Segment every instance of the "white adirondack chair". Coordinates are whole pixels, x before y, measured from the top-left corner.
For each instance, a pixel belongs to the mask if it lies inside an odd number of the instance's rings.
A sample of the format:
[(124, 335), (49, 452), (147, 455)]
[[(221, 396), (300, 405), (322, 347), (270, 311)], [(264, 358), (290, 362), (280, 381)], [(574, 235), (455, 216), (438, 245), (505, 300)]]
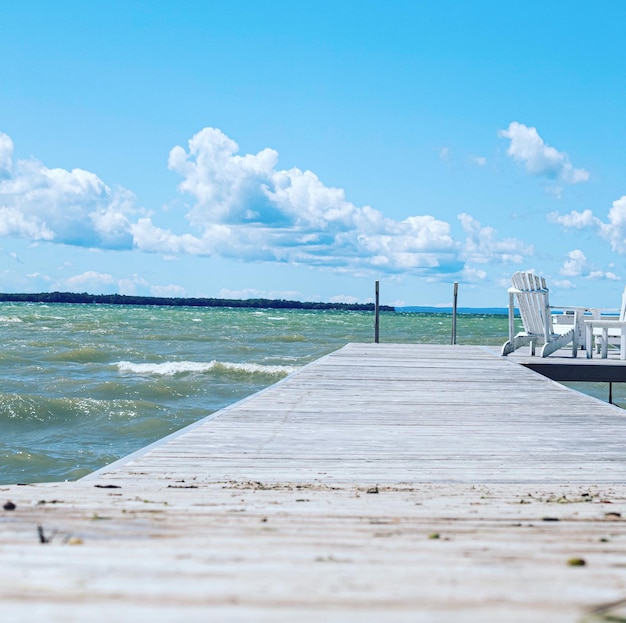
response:
[[(541, 357), (545, 357), (571, 343), (573, 357), (576, 357), (578, 348), (582, 325), (581, 320), (586, 308), (576, 307), (551, 307), (549, 303), (549, 292), (544, 279), (530, 272), (516, 272), (512, 277), (513, 287), (509, 288), (509, 306), (508, 310), (509, 326), (509, 340), (502, 346), (502, 356), (507, 355), (524, 345), (530, 345), (530, 354), (534, 356), (537, 345), (542, 345), (540, 352)], [(569, 323), (559, 325), (559, 331), (554, 330), (551, 311), (555, 309), (563, 310)], [(524, 330), (516, 334), (514, 326), (515, 298), (516, 299), (523, 324)]]
[(597, 311), (592, 319), (585, 319), (584, 323), (586, 327), (587, 359), (593, 356), (594, 344), (603, 358), (608, 358), (608, 345), (619, 346), (619, 355), (621, 360), (626, 360), (626, 287), (622, 295), (622, 302), (619, 316), (611, 315)]

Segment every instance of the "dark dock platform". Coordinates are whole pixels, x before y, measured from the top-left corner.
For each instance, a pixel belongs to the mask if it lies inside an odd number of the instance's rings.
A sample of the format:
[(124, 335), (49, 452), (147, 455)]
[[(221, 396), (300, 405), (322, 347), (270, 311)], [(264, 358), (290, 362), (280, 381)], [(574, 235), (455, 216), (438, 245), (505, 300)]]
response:
[(588, 382), (611, 382), (622, 383), (626, 382), (626, 360), (620, 360), (615, 353), (604, 359), (597, 355), (591, 359), (587, 359), (584, 351), (580, 350), (577, 357), (572, 357), (570, 349), (563, 349), (545, 358), (527, 355), (527, 349), (521, 349), (508, 356), (508, 358), (540, 374), (557, 381)]

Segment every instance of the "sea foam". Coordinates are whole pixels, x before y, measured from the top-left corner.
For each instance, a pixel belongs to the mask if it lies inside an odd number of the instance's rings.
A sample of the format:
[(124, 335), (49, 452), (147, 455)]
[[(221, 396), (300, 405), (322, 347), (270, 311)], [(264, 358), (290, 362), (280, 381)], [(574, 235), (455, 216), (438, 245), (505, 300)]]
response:
[(209, 362), (177, 361), (169, 361), (161, 363), (134, 363), (127, 361), (121, 361), (116, 364), (120, 372), (142, 375), (170, 376), (193, 373), (223, 372), (285, 376), (294, 372), (299, 368), (297, 366), (275, 365), (266, 365), (251, 363), (242, 363), (220, 362), (213, 360)]

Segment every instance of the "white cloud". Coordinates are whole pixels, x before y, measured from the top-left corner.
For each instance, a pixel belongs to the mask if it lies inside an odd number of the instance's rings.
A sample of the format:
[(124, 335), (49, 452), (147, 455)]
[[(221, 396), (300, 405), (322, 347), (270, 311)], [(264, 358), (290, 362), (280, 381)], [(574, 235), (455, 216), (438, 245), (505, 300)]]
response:
[(250, 154), (243, 156), (236, 155), (239, 146), (219, 130), (214, 128), (205, 128), (192, 137), (188, 143), (188, 153), (183, 147), (177, 146), (172, 149), (169, 156), (169, 168), (182, 176), (183, 180), (179, 185), (179, 190), (190, 194), (196, 198), (197, 203), (188, 216), (192, 224), (200, 226), (223, 222), (240, 222), (253, 221), (261, 217), (265, 223), (270, 215), (265, 212), (270, 206), (263, 198), (262, 187), (271, 177), (278, 158), (277, 152), (267, 148), (255, 155)]
[(498, 131), (499, 136), (510, 140), (507, 154), (517, 161), (523, 163), (528, 173), (535, 176), (544, 177), (555, 179), (568, 184), (574, 184), (588, 181), (589, 173), (583, 169), (575, 169), (572, 165), (567, 154), (545, 144), (535, 128), (516, 122), (511, 122), (506, 130)]
[(471, 158), (471, 162), (472, 162), (477, 166), (482, 167), (486, 166), (487, 162), (487, 158), (486, 157), (478, 156), (472, 156)]
[[(277, 151), (267, 148), (255, 154), (239, 155), (237, 144), (218, 129), (206, 127), (191, 138), (186, 147), (177, 146), (170, 151), (168, 167), (182, 177), (177, 189), (191, 202), (179, 216), (181, 201), (166, 216), (174, 225), (163, 227), (154, 216), (139, 208), (134, 194), (123, 188), (112, 189), (93, 173), (80, 169), (49, 168), (34, 159), (14, 161), (12, 140), (0, 133), (0, 235), (94, 248), (127, 249), (163, 254), (170, 258), (186, 254), (232, 258), (240, 260), (304, 264), (355, 275), (386, 274), (416, 274), (428, 277), (460, 272), (465, 263), (518, 262), (533, 249), (513, 238), (497, 240), (496, 231), (463, 214), (460, 218), (468, 237), (462, 242), (454, 240), (449, 223), (428, 214), (417, 214), (400, 221), (389, 218), (370, 206), (357, 206), (348, 200), (343, 189), (325, 185), (314, 172), (297, 168), (279, 169)], [(111, 283), (86, 273), (70, 283), (77, 289), (82, 283), (113, 287)], [(150, 287), (131, 278), (115, 285), (130, 294)]]
[(178, 235), (168, 230), (156, 227), (150, 218), (140, 218), (136, 223), (130, 226), (130, 232), (132, 233), (134, 245), (139, 249), (146, 252), (172, 253), (177, 254), (184, 253), (194, 255), (210, 255), (228, 247), (230, 232), (229, 228), (222, 226), (211, 226), (205, 231), (205, 235), (201, 238), (191, 234)]
[(32, 240), (43, 240), (83, 246), (96, 246), (108, 248), (130, 248), (133, 242), (129, 232), (129, 218), (136, 212), (134, 196), (128, 190), (121, 188), (112, 190), (94, 174), (81, 169), (66, 170), (58, 168), (48, 168), (34, 159), (13, 161), (13, 143), (7, 135), (0, 133), (0, 235), (19, 237)]
[[(107, 294), (114, 293), (131, 296), (138, 295), (147, 295), (169, 297), (180, 297), (185, 296), (185, 289), (181, 286), (172, 284), (163, 286), (151, 285), (140, 275), (134, 274), (118, 279), (108, 273), (102, 273), (94, 271), (86, 271), (80, 274), (75, 275), (55, 284), (54, 288), (65, 290)], [(31, 276), (42, 277), (38, 273)]]
[(560, 270), (560, 274), (565, 277), (581, 277), (593, 280), (620, 280), (613, 271), (602, 271), (593, 266), (588, 260), (583, 251), (579, 249), (571, 250), (567, 255), (567, 258)]
[[(487, 276), (487, 272), (483, 270), (470, 267), (466, 265), (461, 274), (464, 282), (477, 283), (485, 280)], [(509, 287), (508, 281), (506, 287)]]
[(496, 230), (491, 227), (483, 227), (479, 221), (464, 212), (457, 217), (467, 235), (462, 251), (461, 257), (469, 262), (482, 264), (495, 262), (500, 263), (510, 263), (519, 264), (523, 261), (525, 256), (532, 255), (534, 251), (532, 245), (528, 245), (515, 238), (508, 238), (501, 240), (496, 240)]
[(74, 291), (80, 290), (94, 292), (100, 291), (103, 287), (115, 284), (115, 280), (112, 275), (105, 273), (100, 273), (93, 271), (86, 271), (84, 273), (70, 277), (64, 281), (64, 288)]
[(560, 274), (566, 277), (577, 277), (588, 273), (588, 262), (586, 257), (581, 250), (575, 249), (577, 250), (570, 251), (567, 255), (568, 258), (563, 265), (560, 271)]
[(570, 213), (565, 215), (561, 215), (557, 212), (548, 213), (548, 221), (554, 223), (562, 225), (565, 229), (582, 229), (588, 227), (599, 225), (599, 220), (593, 214), (591, 210), (587, 209), (582, 212), (573, 211)]
[(120, 294), (130, 296), (141, 295), (148, 290), (149, 286), (148, 282), (137, 274), (121, 279), (117, 282), (117, 289)]
[(51, 240), (55, 238), (54, 232), (36, 215), (24, 215), (19, 209), (0, 205), (0, 236), (17, 236), (33, 240)]
[(358, 298), (354, 296), (348, 295), (337, 295), (330, 298), (329, 301), (333, 303), (356, 304), (360, 302)]
[(137, 246), (141, 249), (164, 252), (185, 252), (270, 261), (287, 262), (360, 270), (367, 268), (384, 272), (416, 271), (440, 267), (442, 254), (455, 254), (458, 246), (451, 237), (449, 224), (428, 215), (410, 217), (400, 222), (386, 218), (378, 211), (368, 206), (358, 207), (347, 200), (343, 189), (326, 186), (313, 172), (294, 168), (287, 170), (277, 169), (278, 155), (274, 150), (264, 149), (256, 154), (238, 155), (238, 145), (217, 129), (206, 128), (190, 139), (187, 150), (179, 146), (170, 151), (169, 168), (184, 176), (178, 190), (192, 196), (195, 202), (188, 215), (189, 222), (197, 228), (198, 234), (183, 237), (157, 228), (147, 219), (140, 220), (132, 229)]
[(6, 179), (10, 177), (12, 173), (12, 166), (13, 168), (12, 159), (14, 146), (10, 137), (0, 131), (0, 180)]
[(620, 281), (620, 279), (615, 273), (611, 271), (594, 270), (589, 273), (588, 278), (592, 280), (601, 280)]
[(554, 211), (548, 215), (548, 221), (557, 224), (567, 229), (593, 229), (599, 237), (610, 243), (612, 250), (621, 254), (626, 254), (626, 195), (614, 201), (608, 213), (606, 222), (595, 216), (591, 210), (587, 209), (582, 212), (574, 211), (562, 215)]
[(621, 253), (626, 253), (626, 196), (623, 196), (613, 202), (608, 214), (608, 223), (600, 223), (600, 235), (605, 239), (609, 241), (613, 249)]

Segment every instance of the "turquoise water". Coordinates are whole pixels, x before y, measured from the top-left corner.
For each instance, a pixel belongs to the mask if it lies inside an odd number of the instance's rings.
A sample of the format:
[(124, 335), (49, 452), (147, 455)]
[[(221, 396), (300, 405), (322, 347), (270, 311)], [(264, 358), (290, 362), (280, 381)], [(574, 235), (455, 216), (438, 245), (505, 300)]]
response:
[[(39, 482), (78, 478), (273, 383), (306, 364), (350, 342), (373, 342), (373, 314), (359, 312), (212, 308), (135, 307), (98, 305), (1, 304), (0, 329), (4, 337), (0, 360), (0, 483)], [(386, 313), (381, 316), (380, 339), (384, 342), (450, 343), (451, 316), (443, 314)], [(458, 318), (457, 343), (501, 346), (507, 334), (507, 317), (494, 315), (463, 315)], [(590, 386), (586, 391), (606, 400), (607, 386)], [(614, 400), (621, 400), (614, 387)]]

